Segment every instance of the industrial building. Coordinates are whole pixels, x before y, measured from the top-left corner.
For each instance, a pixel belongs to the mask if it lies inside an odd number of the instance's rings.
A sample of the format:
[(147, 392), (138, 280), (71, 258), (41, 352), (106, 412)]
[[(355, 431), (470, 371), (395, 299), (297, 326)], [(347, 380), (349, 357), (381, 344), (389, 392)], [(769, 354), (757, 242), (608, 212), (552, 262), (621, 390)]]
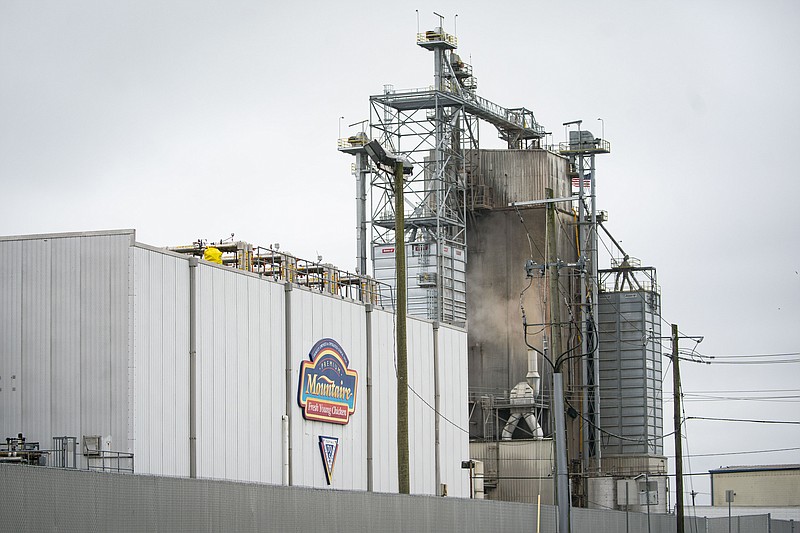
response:
[[(398, 492), (395, 328), (398, 278), (407, 285), (411, 493), (470, 497), (593, 508), (662, 513), (670, 509), (663, 445), (660, 295), (654, 268), (641, 265), (622, 250), (609, 269), (598, 268), (598, 236), (607, 215), (597, 209), (595, 156), (610, 153), (610, 144), (571, 120), (566, 142), (548, 146), (547, 133), (529, 108), (501, 106), (480, 96), (472, 69), (457, 53), (458, 41), (440, 27), (417, 35), (417, 45), (434, 55), (434, 79), (431, 87), (400, 91), (389, 85), (371, 98), (369, 126), (339, 141), (339, 150), (355, 158), (357, 273), (241, 242), (195, 243), (159, 249), (136, 241), (134, 230), (0, 237), (0, 249), (8, 259), (0, 268), (1, 289), (0, 428), (5, 436), (24, 434), (19, 450), (53, 448), (59, 465), (161, 475), (380, 492)], [(508, 146), (504, 150), (480, 147), (479, 123), (489, 123)], [(399, 164), (394, 170), (374, 159), (373, 140)], [(212, 246), (221, 256), (218, 263), (201, 259)], [(400, 275), (397, 259), (408, 265)]]
[[(660, 294), (653, 267), (643, 267), (617, 244), (619, 256), (606, 271), (599, 269), (597, 247), (606, 214), (596, 208), (596, 156), (610, 153), (610, 143), (586, 130), (580, 120), (563, 123), (568, 130), (566, 142), (547, 145), (548, 134), (529, 108), (502, 106), (481, 96), (473, 69), (457, 52), (459, 40), (439, 27), (417, 35), (417, 45), (434, 55), (432, 86), (399, 91), (387, 84), (382, 94), (371, 96), (369, 127), (339, 141), (339, 150), (355, 157), (358, 259), (364, 266), (370, 252), (376, 279), (393, 287), (398, 204), (403, 206), (403, 242), (409, 265), (406, 276), (410, 314), (454, 325), (468, 325), (470, 454), (479, 475), (480, 497), (526, 502), (556, 502), (558, 485), (573, 506), (659, 512), (669, 510), (666, 459), (663, 455), (660, 331)], [(369, 160), (365, 147), (371, 138), (414, 170), (404, 178), (402, 195), (393, 186), (393, 170)], [(489, 125), (508, 146), (504, 149), (483, 149), (478, 135), (482, 125)], [(554, 374), (564, 384), (563, 396), (554, 390)], [(559, 420), (564, 419), (566, 437), (557, 438)], [(370, 221), (373, 229), (369, 251), (366, 229)], [(564, 452), (557, 451), (559, 441), (566, 443)]]
[[(28, 450), (52, 450), (49, 464), (84, 469), (383, 492), (397, 492), (395, 376), (394, 363), (394, 315), (383, 308), (371, 280), (244, 243), (223, 244), (223, 265), (198, 259), (206, 247), (200, 244), (161, 250), (136, 241), (134, 230), (1, 237), (0, 248), (6, 259), (0, 267), (0, 432), (6, 437), (20, 436), (4, 459), (22, 458)], [(452, 424), (466, 426), (466, 334), (463, 329), (412, 317), (408, 324), (410, 385), (415, 391), (408, 405), (415, 422), (410, 432), (412, 494), (469, 496), (469, 480), (460, 463), (469, 457), (467, 436)], [(341, 388), (334, 391), (308, 391), (318, 380)]]
[(800, 506), (800, 465), (796, 464), (777, 465), (758, 465), (721, 467), (710, 471), (712, 497), (711, 506), (728, 507), (796, 507)]

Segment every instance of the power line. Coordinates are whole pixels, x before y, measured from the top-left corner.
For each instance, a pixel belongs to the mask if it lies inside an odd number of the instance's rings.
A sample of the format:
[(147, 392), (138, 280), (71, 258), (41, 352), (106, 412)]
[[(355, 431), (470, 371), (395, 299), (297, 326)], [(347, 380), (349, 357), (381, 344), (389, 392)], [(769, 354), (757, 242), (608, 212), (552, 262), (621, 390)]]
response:
[(800, 421), (785, 421), (763, 420), (740, 419), (726, 418), (704, 417), (686, 417), (685, 420), (702, 420), (715, 421), (738, 422), (754, 423), (769, 424), (777, 424), (800, 425)]
[(744, 354), (734, 355), (730, 354), (726, 355), (712, 355), (700, 354), (704, 357), (713, 358), (761, 358), (777, 357), (796, 356), (800, 356), (800, 352), (786, 352), (782, 353), (776, 353), (754, 354)]
[[(759, 450), (755, 450), (735, 452), (707, 453), (709, 454), (693, 454), (689, 457), (713, 457), (722, 456), (745, 455), (768, 453), (772, 453), (788, 451), (795, 451), (800, 450), (800, 447), (792, 447), (788, 448), (769, 449)], [(676, 456), (670, 455), (665, 457), (673, 458)]]
[(719, 361), (715, 360), (713, 361), (709, 361), (709, 364), (716, 365), (761, 365), (784, 364), (795, 364), (800, 363), (800, 358), (795, 359), (778, 360), (764, 361)]
[(718, 389), (714, 390), (694, 390), (689, 393), (695, 394), (700, 393), (710, 394), (725, 393), (730, 393), (734, 392), (741, 393), (749, 393), (772, 392), (796, 392), (800, 393), (800, 389)]

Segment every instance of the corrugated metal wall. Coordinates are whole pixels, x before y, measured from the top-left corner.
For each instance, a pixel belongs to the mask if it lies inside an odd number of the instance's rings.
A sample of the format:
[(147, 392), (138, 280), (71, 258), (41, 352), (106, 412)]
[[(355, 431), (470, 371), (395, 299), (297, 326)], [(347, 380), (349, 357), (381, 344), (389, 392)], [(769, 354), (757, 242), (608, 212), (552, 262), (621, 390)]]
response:
[(545, 188), (553, 188), (555, 198), (571, 196), (570, 182), (567, 176), (567, 165), (566, 158), (544, 150), (480, 150), (480, 170), (486, 184), (492, 187), (494, 192), (494, 207), (505, 208), (510, 203), (545, 198)]
[(201, 262), (197, 268), (197, 431), (198, 477), (280, 483), (282, 455), (281, 417), (285, 412), (284, 351), (285, 347), (284, 298), (282, 285), (236, 270)]
[[(339, 447), (330, 488), (354, 490), (367, 490), (366, 407), (366, 374), (367, 366), (366, 321), (364, 306), (333, 296), (296, 287), (288, 293), (290, 310), (290, 344), (292, 405), (291, 424), (292, 465), (291, 480), (293, 485), (317, 487), (328, 487), (321, 456), (319, 444), (319, 436), (330, 436), (339, 438)], [(350, 367), (358, 372), (358, 390), (356, 396), (356, 410), (346, 425), (341, 425), (305, 420), (297, 400), (297, 391), (301, 361), (309, 360), (309, 353), (318, 340), (331, 337), (340, 344), (349, 359)]]
[(53, 435), (101, 435), (104, 449), (126, 450), (128, 445), (128, 249), (133, 241), (133, 230), (98, 234), (67, 234), (0, 238), (0, 253), (4, 258), (0, 268), (0, 407), (2, 437), (24, 433), (29, 440), (40, 442), (42, 448), (51, 448)]
[(440, 402), (439, 407), (441, 416), (439, 421), (441, 483), (446, 484), (449, 495), (468, 496), (470, 491), (469, 476), (468, 470), (461, 469), (461, 461), (469, 459), (470, 455), (468, 438), (469, 428), (468, 396), (467, 341), (466, 331), (441, 325), (438, 330), (438, 379), (440, 394)]
[(371, 313), (372, 343), (372, 406), (373, 480), (373, 490), (377, 492), (397, 492), (399, 488), (397, 464), (397, 402), (397, 390), (395, 346), (395, 314), (375, 308)]
[(135, 455), (135, 471), (142, 473), (189, 476), (189, 470), (189, 356), (189, 262), (184, 258), (135, 246), (131, 251), (131, 267), (133, 282), (131, 305), (131, 331), (133, 368), (132, 385), (132, 444), (130, 448)]
[(598, 301), (600, 352), (600, 388), (603, 392), (600, 401), (600, 424), (602, 429), (614, 435), (640, 440), (623, 440), (610, 436), (603, 441), (603, 452), (611, 454), (652, 454), (659, 455), (663, 453), (662, 363), (660, 341), (660, 319), (652, 304), (657, 296), (652, 293), (640, 291), (621, 292), (600, 292)]
[[(0, 499), (0, 514), (3, 530), (36, 533), (43, 531), (150, 531), (191, 532), (331, 531), (398, 532), (405, 531), (468, 532), (505, 532), (536, 531), (537, 505), (506, 502), (321, 490), (250, 483), (109, 474), (0, 464), (0, 486), (9, 488)], [(675, 514), (648, 514), (573, 508), (571, 512), (572, 533), (670, 533), (676, 530)], [(771, 519), (769, 514), (718, 518), (685, 518), (685, 531), (715, 533), (788, 533), (797, 531), (797, 523)], [(556, 507), (541, 505), (540, 531), (556, 531)]]
[[(14, 532), (69, 531), (99, 532), (118, 531), (205, 532), (226, 533), (310, 531), (383, 532), (433, 531), (442, 533), (535, 531), (536, 506), (504, 502), (315, 489), (261, 484), (146, 476), (116, 475), (8, 465), (0, 465), (0, 486), (11, 487), (0, 500), (0, 513), (3, 528)], [(542, 531), (554, 531), (555, 508), (544, 506), (542, 510)], [(630, 533), (639, 533), (647, 530), (632, 529)]]
[(409, 392), (408, 399), (410, 474), (410, 489), (412, 493), (436, 495), (438, 491), (436, 485), (435, 432), (435, 415), (433, 407), (435, 403), (434, 362), (434, 339), (430, 322), (409, 317), (407, 324), (408, 377)]
[[(1, 238), (0, 249), (7, 259), (0, 266), (0, 438), (22, 432), (48, 449), (53, 436), (101, 435), (105, 449), (135, 453), (135, 472), (189, 476), (191, 271), (195, 273), (197, 457), (197, 477), (275, 483), (282, 483), (282, 414), (291, 414), (291, 484), (328, 488), (319, 448), (319, 435), (339, 437), (340, 446), (331, 487), (341, 489), (368, 490), (367, 362), (372, 364), (372, 490), (397, 491), (395, 331), (393, 314), (339, 297), (263, 279), (256, 275), (200, 261), (195, 268), (188, 257), (135, 243), (133, 231)], [(468, 457), (466, 427), (466, 333), (442, 326), (436, 339), (432, 321), (408, 320), (411, 481), (412, 493), (436, 494), (434, 358), (438, 350), (442, 414), (454, 424), (441, 420), (441, 478), (451, 496), (468, 496), (468, 483), (459, 463)], [(359, 377), (357, 408), (346, 426), (304, 420), (297, 399), (300, 364), (316, 342), (328, 336), (341, 344)]]
[(472, 458), (484, 462), (484, 483), (487, 498), (493, 500), (537, 503), (539, 495), (543, 504), (551, 504), (555, 503), (554, 476), (555, 465), (553, 443), (552, 439), (544, 440), (514, 440), (487, 442), (471, 442), (469, 446)]

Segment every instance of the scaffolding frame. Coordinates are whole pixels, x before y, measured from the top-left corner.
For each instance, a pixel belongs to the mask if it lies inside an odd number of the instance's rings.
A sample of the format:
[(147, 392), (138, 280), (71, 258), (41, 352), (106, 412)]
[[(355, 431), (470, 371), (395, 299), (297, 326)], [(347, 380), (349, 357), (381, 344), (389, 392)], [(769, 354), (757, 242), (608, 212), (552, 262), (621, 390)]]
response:
[[(382, 94), (370, 97), (370, 136), (395, 155), (408, 161), (415, 169), (403, 184), (405, 211), (404, 241), (410, 245), (425, 243), (435, 245), (436, 256), (431, 263), (436, 265), (435, 284), (428, 288), (433, 310), (426, 318), (463, 326), (466, 322), (464, 282), (459, 279), (451, 257), (446, 255), (451, 247), (466, 255), (467, 212), (472, 208), (491, 209), (492, 195), (479, 174), (479, 128), (481, 119), (497, 127), (499, 137), (514, 149), (539, 147), (545, 133), (529, 109), (523, 108), (505, 108), (477, 95), (477, 80), (472, 73), (472, 68), (456, 54), (457, 39), (439, 27), (417, 35), (417, 44), (434, 54), (434, 82), (432, 86), (398, 91), (391, 85), (386, 85)], [(394, 176), (370, 163), (371, 210), (373, 263), (377, 247), (395, 244), (395, 201)]]

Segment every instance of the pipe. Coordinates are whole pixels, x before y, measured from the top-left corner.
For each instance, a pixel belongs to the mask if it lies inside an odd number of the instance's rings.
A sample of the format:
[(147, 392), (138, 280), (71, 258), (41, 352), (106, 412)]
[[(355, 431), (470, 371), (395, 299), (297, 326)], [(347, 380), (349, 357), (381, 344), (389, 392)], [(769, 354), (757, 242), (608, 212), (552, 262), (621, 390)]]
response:
[(289, 416), (285, 414), (281, 416), (282, 438), (282, 443), (283, 447), (282, 452), (283, 457), (282, 466), (282, 485), (289, 486), (289, 475), (290, 471), (289, 464), (289, 454), (290, 450), (289, 445)]
[(290, 486), (292, 482), (291, 468), (292, 456), (291, 429), (291, 415), (293, 403), (292, 368), (292, 352), (291, 304), (292, 284), (290, 282), (284, 284), (285, 298), (285, 336), (286, 342), (285, 365), (285, 411), (287, 418), (287, 427), (285, 447), (286, 458), (286, 462), (288, 466), (288, 473), (286, 477), (286, 484)]
[(521, 413), (512, 413), (502, 431), (501, 440), (511, 440), (513, 432), (522, 416)]
[(189, 478), (197, 478), (197, 392), (196, 388), (197, 378), (196, 356), (197, 346), (197, 333), (196, 314), (197, 301), (196, 275), (198, 263), (198, 257), (189, 257), (189, 264)]
[(534, 438), (540, 439), (544, 437), (543, 431), (539, 422), (533, 411), (526, 413), (523, 416), (526, 422), (530, 428)]
[(437, 492), (441, 495), (441, 458), (440, 435), (440, 415), (441, 411), (440, 406), (439, 355), (439, 345), (438, 341), (439, 333), (439, 323), (438, 320), (433, 323), (433, 344), (434, 388), (434, 411), (435, 415), (434, 419), (435, 425), (435, 484)]
[(367, 456), (366, 460), (367, 466), (367, 491), (372, 492), (374, 489), (373, 480), (374, 474), (373, 461), (373, 449), (374, 445), (372, 436), (373, 428), (372, 386), (372, 374), (373, 370), (372, 361), (373, 356), (372, 343), (373, 336), (372, 325), (372, 316), (373, 306), (368, 303), (365, 306), (366, 328), (367, 364), (366, 375), (367, 415), (367, 429), (366, 434)]
[(533, 390), (535, 400), (540, 395), (540, 380), (541, 382), (540, 374), (538, 370), (538, 357), (534, 350), (530, 348), (527, 349), (528, 363), (528, 372), (526, 376), (526, 380)]
[[(538, 354), (531, 348), (527, 348), (528, 362), (528, 372), (526, 376), (527, 381), (533, 390), (533, 398), (534, 404), (540, 393), (541, 378), (538, 369)], [(534, 438), (543, 438), (543, 431), (534, 410), (524, 415), (525, 420), (532, 432)]]
[(557, 493), (558, 519), (558, 533), (570, 533), (569, 517), (571, 507), (567, 461), (564, 402), (563, 379), (561, 372), (554, 372), (553, 377), (553, 406), (556, 431), (555, 439), (556, 443)]
[(591, 173), (590, 179), (592, 248), (592, 260), (591, 264), (592, 272), (592, 317), (594, 344), (592, 358), (594, 362), (593, 368), (594, 372), (593, 403), (594, 434), (596, 465), (598, 473), (602, 471), (602, 453), (600, 423), (601, 416), (600, 405), (600, 366), (599, 333), (596, 329), (599, 319), (599, 305), (598, 297), (599, 293), (598, 264), (598, 245), (595, 176), (595, 157), (593, 153), (590, 157)]
[(357, 216), (357, 257), (358, 275), (367, 276), (367, 236), (366, 232), (367, 224), (366, 206), (367, 194), (366, 175), (368, 171), (368, 160), (366, 154), (360, 152), (356, 154), (356, 194)]

